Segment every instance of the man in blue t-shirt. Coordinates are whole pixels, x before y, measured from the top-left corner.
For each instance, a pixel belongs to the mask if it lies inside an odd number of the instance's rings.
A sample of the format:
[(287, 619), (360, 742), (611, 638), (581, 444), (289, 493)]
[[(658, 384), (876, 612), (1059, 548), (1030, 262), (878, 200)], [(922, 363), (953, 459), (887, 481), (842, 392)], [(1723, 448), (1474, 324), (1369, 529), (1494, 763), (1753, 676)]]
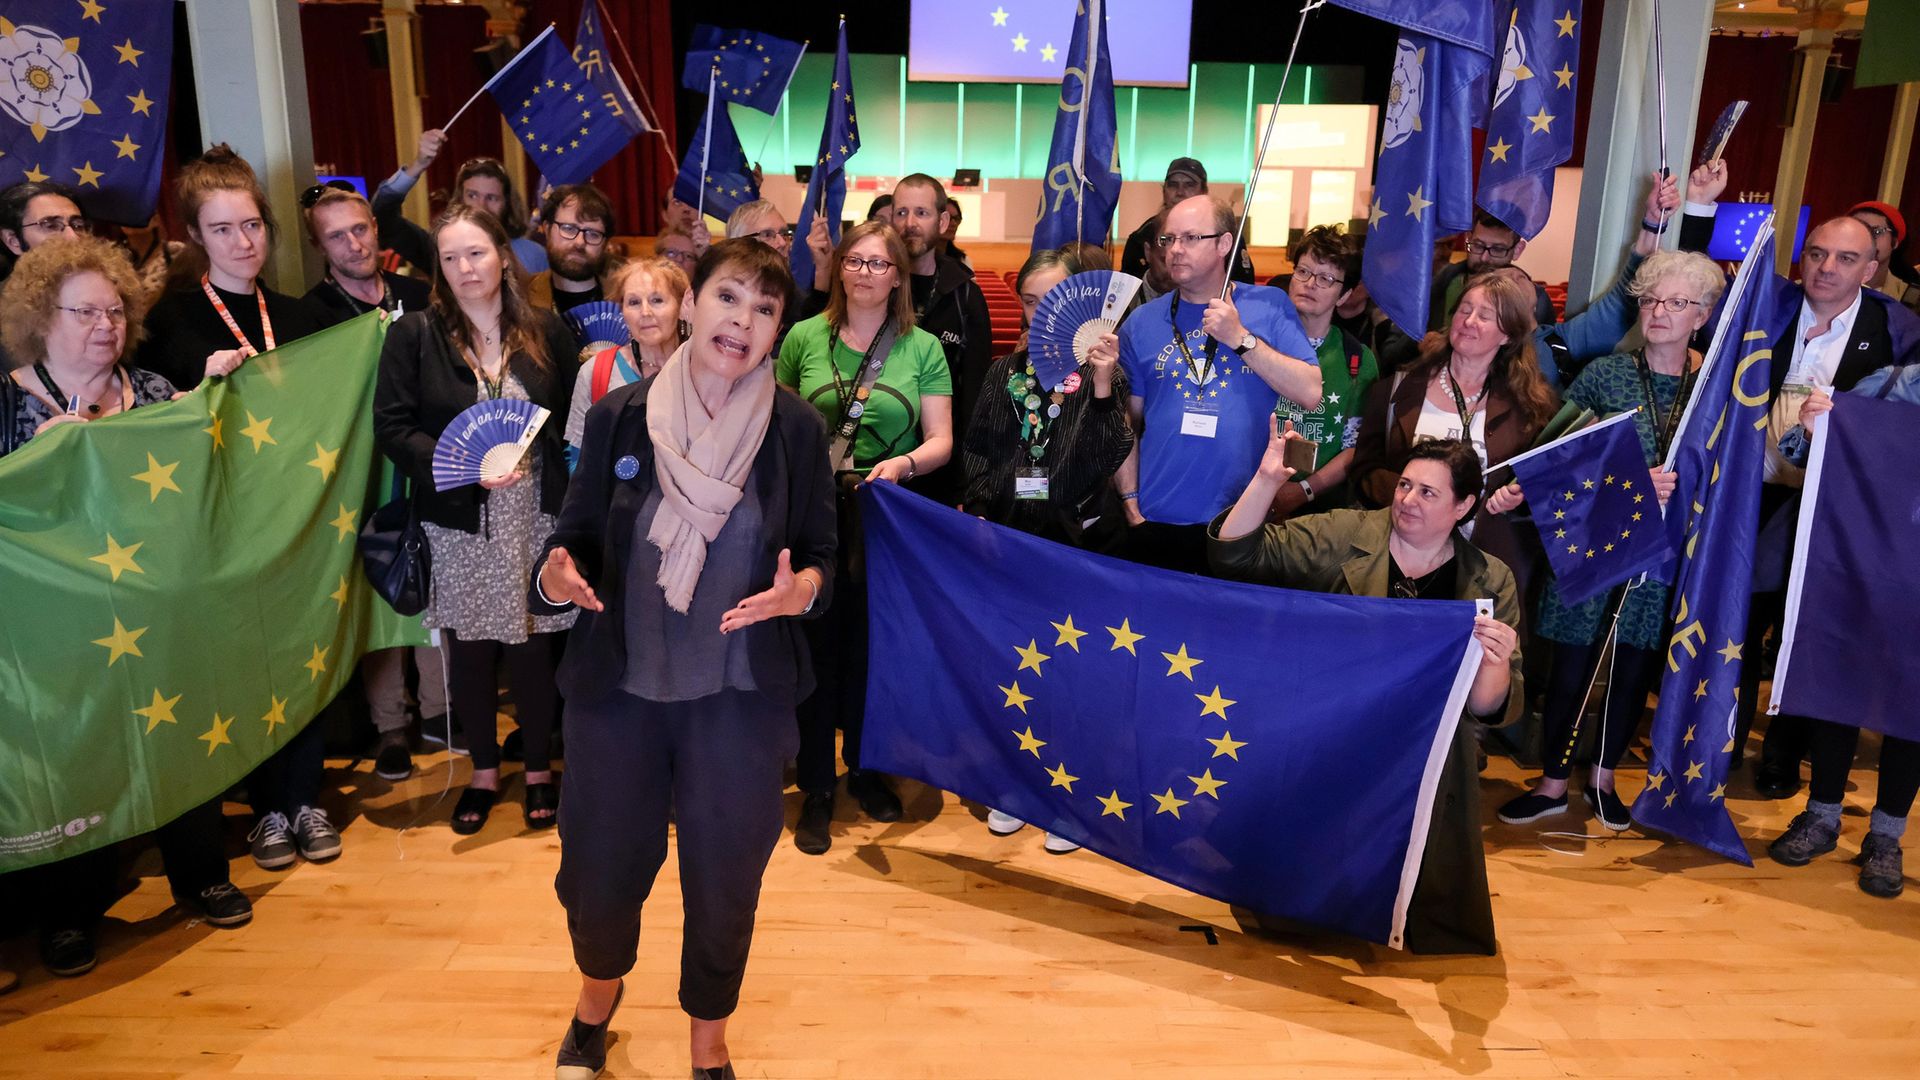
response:
[(1256, 469), (1269, 437), (1269, 420), (1283, 397), (1302, 413), (1320, 406), (1322, 376), (1292, 303), (1280, 289), (1236, 283), (1229, 297), (1222, 298), (1228, 252), (1233, 248), (1236, 219), (1231, 208), (1204, 195), (1179, 202), (1168, 210), (1163, 233), (1153, 241), (1164, 248), (1173, 291), (1140, 307), (1118, 329), (1114, 346), (1132, 387), (1131, 412), (1136, 437), (1135, 450), (1114, 478), (1133, 529), (1128, 550), (1138, 562), (1199, 573), (1206, 569), (1205, 531), (1212, 518), (1234, 502)]

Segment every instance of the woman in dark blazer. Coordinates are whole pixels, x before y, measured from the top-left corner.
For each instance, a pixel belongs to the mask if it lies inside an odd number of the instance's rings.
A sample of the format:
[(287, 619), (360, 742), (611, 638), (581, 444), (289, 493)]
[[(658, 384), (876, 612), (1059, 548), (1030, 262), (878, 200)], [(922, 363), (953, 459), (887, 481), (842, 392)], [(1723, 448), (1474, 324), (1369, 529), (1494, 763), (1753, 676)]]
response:
[(589, 413), (572, 489), (530, 592), (534, 612), (581, 612), (561, 670), (571, 760), (557, 884), (583, 980), (574, 1019), (560, 1047), (557, 1077), (584, 1080), (604, 1068), (606, 1032), (637, 954), (641, 909), (667, 853), (669, 820), (677, 830), (685, 919), (679, 1004), (691, 1018), (690, 1047), (695, 1077), (731, 1078), (724, 1028), (738, 1001), (764, 869), (783, 825), (783, 767), (798, 751), (797, 703), (813, 690), (812, 664), (797, 619), (821, 614), (830, 598), (836, 536), (834, 488), (822, 419), (803, 399), (776, 384), (771, 353), (792, 284), (785, 260), (755, 239), (716, 243), (698, 262), (683, 313), (694, 329), (657, 375), (610, 392)]
[[(500, 756), (496, 738), (497, 668), (504, 659), (525, 744), (525, 823), (532, 828), (551, 828), (556, 820), (559, 793), (550, 769), (550, 746), (559, 704), (554, 681), (555, 634), (572, 626), (572, 613), (541, 615), (528, 611), (525, 588), (564, 499), (568, 479), (563, 435), (571, 397), (573, 337), (557, 316), (528, 306), (513, 272), (507, 235), (492, 215), (458, 204), (441, 214), (433, 233), (439, 256), (431, 308), (398, 319), (385, 340), (375, 395), (375, 432), (381, 448), (412, 481), (412, 500), (430, 542), (432, 569), (425, 626), (443, 631), (452, 716), (464, 732), (473, 761), (473, 776), (453, 811), (452, 828), (461, 835), (479, 832), (498, 797)], [(525, 399), (551, 412), (516, 470), (504, 478), (435, 491), (432, 462), (437, 439), (456, 416), (483, 400)]]

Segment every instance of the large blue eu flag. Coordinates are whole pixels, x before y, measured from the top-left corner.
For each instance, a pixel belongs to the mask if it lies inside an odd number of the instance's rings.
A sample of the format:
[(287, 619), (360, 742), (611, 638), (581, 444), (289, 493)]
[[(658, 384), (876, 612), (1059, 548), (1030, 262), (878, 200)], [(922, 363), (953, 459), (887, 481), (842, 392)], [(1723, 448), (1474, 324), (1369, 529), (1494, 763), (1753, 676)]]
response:
[(1305, 593), (1199, 578), (1092, 555), (977, 519), (881, 482), (861, 489), (875, 664), (871, 667), (862, 753), (866, 767), (912, 777), (1020, 817), (1110, 858), (1202, 895), (1401, 948), (1438, 782), (1478, 659), (1472, 603), (1369, 599)]
[(582, 73), (598, 92), (603, 107), (613, 116), (627, 121), (637, 134), (652, 130), (643, 110), (617, 71), (609, 62), (613, 52), (604, 35), (598, 0), (585, 0), (576, 32), (572, 58)]
[(1043, 187), (1039, 217), (1034, 229), (1032, 250), (1041, 251), (1080, 241), (1104, 245), (1110, 229), (1122, 184), (1117, 154), (1117, 123), (1104, 0), (1083, 0), (1078, 5)]
[(158, 200), (170, 85), (173, 5), (164, 3), (99, 3), (92, 0), (9, 0), (0, 19), (0, 188), (24, 181), (57, 181), (78, 189), (86, 216), (127, 225), (145, 226)]
[(1510, 460), (1516, 477), (1533, 508), (1533, 516), (1555, 575), (1563, 603), (1578, 605), (1614, 586), (1666, 563), (1674, 553), (1649, 478), (1642, 447), (1631, 410)]
[(759, 190), (731, 120), (727, 104), (716, 96), (711, 96), (704, 116), (681, 159), (673, 190), (674, 198), (724, 220), (740, 205), (759, 198)]
[(814, 255), (806, 240), (816, 216), (825, 216), (830, 238), (838, 244), (846, 190), (846, 163), (861, 147), (844, 19), (839, 27), (837, 48), (818, 153), (798, 220), (790, 260), (795, 281), (803, 290), (812, 287), (815, 275)]
[(745, 105), (773, 116), (807, 46), (758, 31), (723, 28), (700, 23), (695, 27), (683, 65), (682, 86), (693, 91), (707, 92), (709, 72), (718, 69), (714, 81), (716, 95), (726, 102)]
[(1540, 232), (1548, 220), (1552, 200), (1554, 169), (1572, 155), (1579, 55), (1580, 0), (1517, 0), (1508, 24), (1480, 166), (1477, 204), (1529, 240)]
[(1487, 107), (1486, 84), (1495, 48), (1491, 4), (1469, 0), (1332, 0), (1338, 5), (1401, 26), (1377, 160), (1363, 277), (1371, 296), (1400, 328), (1418, 338), (1428, 324), (1433, 246), (1438, 237), (1471, 228), (1473, 209), (1473, 130)]
[(1744, 651), (1760, 647), (1746, 638), (1769, 398), (1768, 381), (1771, 346), (1778, 331), (1777, 280), (1772, 273), (1774, 238), (1770, 224), (1761, 230), (1733, 284), (1688, 410), (1675, 437), (1671, 466), (1679, 478), (1668, 508), (1683, 536), (1675, 581), (1671, 632), (1651, 736), (1647, 784), (1631, 808), (1636, 823), (1684, 839), (1748, 866), (1752, 862), (1726, 808), (1726, 781), (1739, 711), (1755, 705), (1738, 699)]
[(636, 109), (609, 106), (600, 87), (577, 65), (551, 24), (485, 85), (545, 180), (557, 185), (584, 182), (645, 128)]

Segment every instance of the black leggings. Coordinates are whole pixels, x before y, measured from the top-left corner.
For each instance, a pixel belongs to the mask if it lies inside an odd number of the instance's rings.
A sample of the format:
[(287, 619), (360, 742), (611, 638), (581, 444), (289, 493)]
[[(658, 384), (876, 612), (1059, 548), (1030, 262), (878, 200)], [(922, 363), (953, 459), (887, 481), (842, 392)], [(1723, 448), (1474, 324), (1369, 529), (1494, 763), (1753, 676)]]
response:
[(323, 779), (325, 741), (322, 719), (315, 717), (248, 775), (246, 784), (251, 806), (257, 818), (276, 811), (292, 817), (302, 808), (318, 806)]
[[(1859, 728), (1818, 720), (1810, 720), (1811, 769), (1810, 799), (1825, 803), (1842, 803), (1860, 732)], [(1875, 809), (1896, 818), (1906, 818), (1920, 789), (1920, 743), (1889, 735), (1883, 737), (1879, 766), (1878, 790)]]
[(868, 668), (868, 610), (864, 584), (842, 573), (835, 578), (833, 602), (820, 618), (805, 622), (816, 680), (816, 690), (798, 706), (799, 748), (796, 762), (798, 787), (805, 793), (831, 792), (837, 782), (834, 744), (836, 728), (844, 733), (841, 757), (848, 769), (859, 769)]
[(524, 763), (528, 772), (546, 771), (551, 765), (551, 741), (560, 700), (555, 680), (555, 634), (534, 634), (521, 644), (508, 644), (487, 640), (465, 641), (451, 631), (442, 631), (447, 643), (451, 711), (467, 740), (474, 769), (498, 769), (500, 761), (497, 733), (498, 686), (497, 667), (503, 656), (519, 725), (524, 737)]
[[(1563, 781), (1571, 775), (1574, 746), (1577, 741), (1576, 725), (1587, 686), (1588, 671), (1601, 643), (1575, 645), (1552, 642), (1552, 668), (1544, 704), (1542, 757), (1545, 777)], [(1604, 737), (1596, 765), (1610, 770), (1616, 767), (1637, 730), (1653, 680), (1657, 676), (1660, 652), (1617, 643), (1605, 707)]]

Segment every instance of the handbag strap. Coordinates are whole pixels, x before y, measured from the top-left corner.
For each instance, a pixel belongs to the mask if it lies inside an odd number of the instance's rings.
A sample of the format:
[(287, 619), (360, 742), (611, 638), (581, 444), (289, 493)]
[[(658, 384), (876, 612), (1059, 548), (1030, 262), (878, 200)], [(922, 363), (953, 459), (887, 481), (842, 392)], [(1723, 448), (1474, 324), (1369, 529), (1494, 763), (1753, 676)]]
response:
[[(895, 321), (889, 317), (875, 335), (864, 354), (849, 399), (841, 401), (841, 418), (830, 447), (829, 459), (836, 472), (851, 469), (854, 449), (867, 401), (889, 356), (897, 334)], [(833, 345), (830, 341), (827, 358), (830, 369), (834, 364)]]

